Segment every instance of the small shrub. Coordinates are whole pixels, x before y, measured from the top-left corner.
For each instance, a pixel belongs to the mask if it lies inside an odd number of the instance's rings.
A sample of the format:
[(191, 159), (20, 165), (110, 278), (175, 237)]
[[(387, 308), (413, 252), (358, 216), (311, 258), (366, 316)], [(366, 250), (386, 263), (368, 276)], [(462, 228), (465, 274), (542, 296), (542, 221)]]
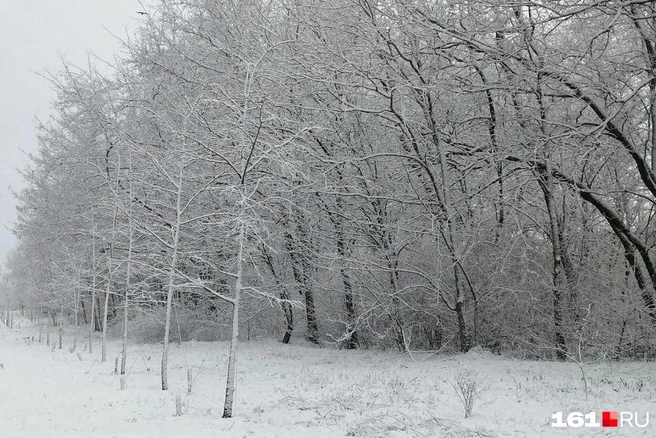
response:
[(475, 403), (479, 396), (479, 391), (478, 374), (474, 371), (467, 369), (465, 369), (458, 372), (453, 386), (460, 401), (463, 406), (465, 419), (470, 417)]

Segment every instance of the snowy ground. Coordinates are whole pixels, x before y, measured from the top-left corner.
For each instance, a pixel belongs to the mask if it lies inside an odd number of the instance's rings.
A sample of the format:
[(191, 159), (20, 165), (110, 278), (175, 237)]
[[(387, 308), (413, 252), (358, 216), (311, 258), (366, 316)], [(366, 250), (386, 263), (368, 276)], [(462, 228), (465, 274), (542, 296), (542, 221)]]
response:
[[(129, 352), (127, 388), (120, 391), (120, 377), (112, 374), (120, 342), (111, 341), (107, 362), (101, 364), (99, 342), (93, 354), (81, 353), (81, 359), (69, 350), (72, 339), (66, 336), (63, 350), (49, 348), (45, 344), (31, 341), (39, 329), (23, 323), (21, 329), (0, 328), (0, 437), (69, 437), (157, 437), (293, 438), (372, 437), (656, 437), (656, 362), (621, 363), (609, 362), (585, 365), (589, 391), (587, 401), (579, 367), (573, 363), (529, 362), (499, 357), (480, 350), (465, 355), (447, 356), (414, 355), (414, 359), (388, 352), (366, 351), (338, 351), (303, 345), (286, 346), (273, 341), (241, 343), (238, 374), (239, 380), (236, 418), (221, 419), (228, 345), (224, 343), (186, 343), (172, 346), (171, 390), (164, 392), (159, 389), (159, 345), (132, 346)], [(552, 412), (636, 411), (643, 417), (647, 411), (654, 417), (647, 428), (620, 428), (556, 429), (550, 426)], [(465, 369), (478, 375), (479, 397), (471, 417), (466, 419), (454, 387), (457, 374)], [(175, 394), (183, 395), (185, 415), (175, 417)], [(194, 387), (191, 396), (186, 394), (188, 366), (193, 369)]]

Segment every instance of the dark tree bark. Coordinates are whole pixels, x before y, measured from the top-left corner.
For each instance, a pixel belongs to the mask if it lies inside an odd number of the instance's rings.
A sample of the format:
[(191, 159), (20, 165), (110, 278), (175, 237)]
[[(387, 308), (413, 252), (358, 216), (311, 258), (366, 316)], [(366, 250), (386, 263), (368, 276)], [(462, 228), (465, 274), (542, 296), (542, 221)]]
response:
[[(286, 245), (290, 256), (293, 276), (298, 287), (299, 293), (304, 299), (305, 303), (306, 316), (307, 326), (306, 339), (311, 342), (317, 344), (319, 343), (319, 331), (314, 300), (314, 293), (310, 285), (309, 270), (309, 264), (299, 248), (295, 244), (292, 234), (288, 231), (286, 234)], [(301, 226), (297, 221), (296, 226), (296, 230), (299, 235), (300, 242), (305, 242), (305, 233)]]
[(564, 331), (564, 327), (562, 311), (562, 263), (559, 233), (555, 210), (553, 190), (553, 178), (550, 173), (544, 172), (540, 176), (539, 182), (543, 193), (549, 220), (549, 225), (550, 239), (552, 243), (552, 288), (553, 320), (555, 331), (555, 343), (556, 355), (559, 360), (565, 360), (567, 353), (567, 346)]
[(287, 344), (290, 342), (294, 328), (294, 317), (293, 308), (290, 302), (290, 295), (285, 285), (281, 281), (277, 273), (270, 255), (265, 246), (262, 246), (262, 253), (264, 257), (265, 263), (269, 269), (280, 291), (279, 293), (281, 300), (281, 307), (285, 320), (285, 332), (283, 336), (282, 343)]

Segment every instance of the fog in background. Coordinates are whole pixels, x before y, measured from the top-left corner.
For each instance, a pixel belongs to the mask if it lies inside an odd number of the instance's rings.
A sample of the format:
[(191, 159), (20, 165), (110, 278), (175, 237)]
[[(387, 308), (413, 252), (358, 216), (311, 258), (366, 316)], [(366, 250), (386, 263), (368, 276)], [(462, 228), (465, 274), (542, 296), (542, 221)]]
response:
[(110, 59), (122, 49), (119, 38), (123, 39), (142, 17), (137, 12), (143, 9), (139, 0), (0, 0), (0, 16), (4, 18), (0, 31), (0, 52), (3, 56), (0, 60), (0, 265), (4, 263), (5, 259), (15, 240), (11, 228), (16, 216), (14, 198), (10, 190), (18, 191), (24, 186), (18, 170), (26, 165), (26, 154), (37, 150), (35, 117), (45, 121), (49, 116), (49, 106), (55, 95), (48, 81), (39, 75), (48, 71), (55, 72), (62, 68), (62, 59), (77, 65), (85, 65), (89, 62), (100, 63), (96, 58)]

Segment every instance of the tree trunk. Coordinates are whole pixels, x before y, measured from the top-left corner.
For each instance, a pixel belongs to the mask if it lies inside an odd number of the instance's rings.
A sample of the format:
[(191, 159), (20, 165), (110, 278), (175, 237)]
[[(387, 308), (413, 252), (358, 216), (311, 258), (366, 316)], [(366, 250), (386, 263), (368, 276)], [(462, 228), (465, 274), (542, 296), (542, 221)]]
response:
[[(294, 278), (299, 288), (300, 295), (304, 297), (305, 303), (307, 326), (306, 339), (311, 342), (317, 344), (319, 343), (318, 331), (318, 323), (316, 317), (313, 292), (309, 284), (309, 277), (307, 271), (309, 268), (299, 250), (294, 246), (292, 234), (286, 232), (286, 244), (292, 263), (292, 270)], [(300, 231), (300, 227), (296, 228)]]
[(100, 332), (102, 332), (102, 310), (101, 299), (99, 294), (96, 294), (95, 308), (95, 312), (94, 316), (95, 320), (95, 331)]
[(42, 342), (43, 328), (43, 310), (40, 306), (39, 308), (38, 318), (39, 322), (39, 331), (38, 342), (40, 343)]
[(344, 303), (347, 317), (346, 338), (343, 346), (347, 349), (356, 349), (359, 344), (358, 334), (356, 330), (356, 313), (351, 284), (343, 268), (342, 271), (342, 277), (345, 289)]
[(87, 312), (85, 302), (85, 300), (81, 298), (80, 301), (80, 305), (82, 313), (82, 320), (84, 325), (88, 324), (89, 321), (88, 320)]
[(122, 345), (122, 350), (121, 365), (120, 374), (123, 375), (126, 373), (127, 347), (128, 319), (128, 313), (129, 309), (128, 304), (128, 288), (126, 288), (125, 298), (124, 305), (124, 321)]
[(104, 306), (102, 324), (101, 354), (101, 362), (105, 362), (107, 358), (106, 338), (107, 334), (108, 315), (109, 299), (111, 284), (110, 277), (108, 277), (107, 285), (105, 293), (104, 302)]
[(175, 276), (175, 270), (177, 262), (179, 238), (181, 228), (182, 212), (182, 188), (184, 168), (180, 168), (178, 182), (176, 204), (176, 220), (175, 227), (173, 231), (173, 240), (171, 262), (169, 269), (169, 274), (166, 303), (166, 311), (164, 339), (161, 364), (161, 380), (162, 390), (168, 390), (168, 360), (171, 320), (171, 316), (174, 292), (175, 292), (174, 282)]
[(107, 264), (107, 277), (104, 301), (102, 324), (101, 354), (101, 362), (105, 362), (107, 359), (107, 352), (106, 343), (108, 319), (109, 302), (109, 298), (111, 290), (112, 268), (111, 264), (112, 258), (112, 254), (111, 243), (109, 253)]
[[(343, 264), (346, 259), (346, 251), (341, 221), (337, 223), (333, 220), (337, 233), (336, 237), (337, 253), (340, 258), (340, 273), (344, 290), (344, 306), (346, 313), (347, 324), (346, 326), (345, 339), (343, 343), (344, 348), (349, 349), (356, 349), (359, 343), (358, 338), (358, 334), (356, 330), (356, 319), (357, 319), (352, 287), (350, 279)], [(332, 214), (330, 219), (333, 219)]]
[(464, 353), (468, 352), (471, 348), (471, 338), (468, 332), (466, 321), (464, 313), (463, 302), (459, 301), (456, 301), (455, 310), (457, 316), (458, 328), (460, 347), (460, 351)]
[(64, 306), (60, 307), (60, 316), (58, 332), (58, 349), (62, 350), (63, 338), (63, 333), (64, 315), (64, 311), (63, 307)]
[[(290, 342), (291, 338), (294, 328), (294, 319), (293, 308), (289, 302), (283, 302), (282, 307), (285, 318), (286, 326), (285, 333), (282, 340), (283, 344), (287, 344)], [(280, 296), (282, 299), (287, 300), (289, 299), (289, 295), (285, 294)]]
[(111, 239), (107, 253), (108, 254), (107, 263), (107, 280), (105, 292), (102, 325), (101, 355), (101, 362), (105, 362), (107, 358), (107, 352), (106, 343), (108, 318), (110, 291), (111, 293), (112, 269), (113, 248), (114, 236), (116, 226), (118, 210), (118, 206), (114, 211)]
[(129, 301), (131, 268), (132, 238), (132, 228), (130, 228), (130, 233), (128, 249), (128, 256), (126, 274), (126, 284), (124, 300), (124, 315), (123, 328), (122, 351), (120, 375), (124, 375), (126, 372), (127, 348), (128, 339)]
[(289, 301), (290, 297), (287, 288), (279, 278), (270, 255), (265, 246), (262, 246), (262, 253), (264, 257), (264, 260), (272, 275), (276, 284), (280, 290), (281, 307), (285, 320), (285, 332), (282, 341), (285, 345), (289, 343), (294, 329), (294, 320), (293, 307)]
[(94, 275), (92, 291), (91, 292), (91, 305), (89, 327), (89, 353), (91, 354), (93, 351), (93, 335), (95, 330), (96, 318), (95, 320), (96, 308), (96, 280)]
[(458, 271), (458, 266), (454, 260), (453, 270), (454, 268), (454, 281), (456, 293), (455, 313), (457, 318), (460, 347), (460, 351), (464, 353), (468, 352), (472, 346), (472, 339), (466, 322), (464, 296), (460, 282)]
[(307, 326), (307, 334), (306, 336), (307, 340), (315, 344), (319, 344), (319, 335), (318, 324), (317, 320), (316, 315), (313, 292), (310, 288), (306, 287), (304, 293), (306, 310)]
[(239, 316), (240, 298), (242, 286), (243, 274), (243, 249), (245, 237), (245, 227), (242, 222), (240, 225), (239, 244), (237, 259), (237, 274), (235, 284), (235, 291), (233, 305), (232, 336), (231, 340), (229, 356), (223, 418), (230, 418), (233, 416), (234, 402), (234, 396), (236, 389), (236, 366), (239, 326)]
[[(126, 274), (126, 284), (124, 302), (124, 317), (121, 365), (120, 374), (124, 376), (126, 372), (127, 350), (128, 332), (129, 310), (129, 298), (131, 279), (132, 256), (133, 242), (133, 221), (131, 209), (128, 212), (128, 217), (129, 235)], [(129, 192), (132, 199), (132, 183), (130, 180)], [(131, 154), (130, 156), (129, 166), (130, 172), (132, 169), (132, 165)]]
[(78, 315), (79, 311), (80, 297), (79, 288), (76, 287), (75, 292), (75, 302), (74, 321), (73, 344), (72, 348), (74, 352), (77, 348), (77, 329), (79, 321), (79, 317)]
[(553, 191), (553, 177), (550, 172), (549, 161), (546, 161), (547, 171), (541, 174), (540, 185), (542, 189), (548, 214), (550, 228), (549, 228), (552, 245), (552, 284), (553, 318), (555, 333), (555, 343), (556, 355), (559, 360), (565, 360), (567, 353), (567, 347), (564, 334), (561, 304), (562, 299), (561, 280), (562, 263), (560, 243), (557, 220), (555, 209)]
[[(170, 329), (171, 314), (174, 288), (174, 272), (169, 272), (169, 279), (166, 304), (165, 330), (164, 335), (163, 348), (161, 364), (161, 382), (162, 390), (168, 390), (168, 355), (169, 351)], [(172, 267), (170, 271), (174, 271)], [(175, 249), (174, 251), (174, 258), (175, 256)]]

